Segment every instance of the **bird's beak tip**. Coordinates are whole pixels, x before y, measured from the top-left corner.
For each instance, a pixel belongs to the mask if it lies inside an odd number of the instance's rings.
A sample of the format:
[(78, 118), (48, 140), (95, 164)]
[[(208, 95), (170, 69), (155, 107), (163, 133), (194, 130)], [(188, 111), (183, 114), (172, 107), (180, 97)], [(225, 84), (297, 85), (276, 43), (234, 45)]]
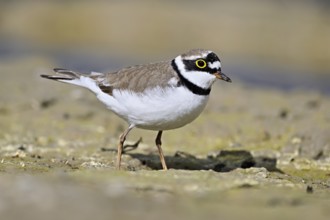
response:
[(215, 74), (216, 78), (223, 80), (227, 82), (230, 82), (231, 84), (232, 80), (230, 78), (223, 73), (222, 72), (218, 72), (216, 73)]

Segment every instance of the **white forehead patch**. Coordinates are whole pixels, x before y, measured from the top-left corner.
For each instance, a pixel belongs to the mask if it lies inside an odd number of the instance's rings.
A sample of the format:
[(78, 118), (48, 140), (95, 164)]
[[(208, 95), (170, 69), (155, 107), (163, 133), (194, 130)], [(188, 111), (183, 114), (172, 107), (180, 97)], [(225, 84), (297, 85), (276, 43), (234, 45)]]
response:
[(208, 64), (209, 68), (213, 69), (217, 69), (221, 68), (221, 63), (218, 61), (216, 61), (212, 63), (210, 61)]
[(204, 58), (209, 54), (207, 53), (203, 53), (200, 55), (195, 55), (184, 57), (185, 60), (195, 60), (200, 58)]

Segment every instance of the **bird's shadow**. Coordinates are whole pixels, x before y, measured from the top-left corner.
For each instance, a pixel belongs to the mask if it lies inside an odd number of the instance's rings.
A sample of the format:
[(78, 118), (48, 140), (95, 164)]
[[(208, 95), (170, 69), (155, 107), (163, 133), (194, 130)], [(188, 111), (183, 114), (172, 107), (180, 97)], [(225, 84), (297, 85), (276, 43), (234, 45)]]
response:
[[(277, 160), (276, 158), (266, 157), (261, 156), (255, 157), (248, 151), (244, 150), (221, 150), (219, 153), (213, 156), (208, 156), (205, 158), (198, 158), (193, 155), (183, 152), (177, 152), (172, 156), (165, 156), (166, 163), (169, 169), (199, 170), (213, 170), (217, 172), (228, 172), (238, 168), (242, 168), (244, 169), (254, 167), (262, 167), (266, 168), (269, 172), (275, 172), (284, 173), (276, 167)], [(154, 170), (160, 170), (162, 169), (158, 154), (149, 154), (149, 155), (138, 153), (126, 153), (133, 158), (138, 159), (144, 165)]]

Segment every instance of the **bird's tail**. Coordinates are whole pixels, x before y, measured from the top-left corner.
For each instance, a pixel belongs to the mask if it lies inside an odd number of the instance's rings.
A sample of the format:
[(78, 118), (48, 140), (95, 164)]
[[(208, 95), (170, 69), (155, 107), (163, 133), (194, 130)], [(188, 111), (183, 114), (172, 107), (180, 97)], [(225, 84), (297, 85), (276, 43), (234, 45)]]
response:
[(99, 84), (98, 80), (104, 79), (104, 74), (102, 73), (93, 72), (90, 74), (84, 74), (80, 73), (70, 70), (60, 68), (56, 68), (53, 70), (57, 73), (53, 75), (41, 75), (41, 77), (57, 81), (71, 84), (87, 88), (88, 89), (97, 94), (101, 91), (98, 85)]
[(72, 80), (77, 79), (79, 79), (82, 74), (69, 70), (60, 68), (54, 68), (54, 71), (57, 73), (54, 75), (46, 75), (44, 74), (40, 75), (41, 77), (53, 80), (59, 81), (63, 81), (63, 82)]

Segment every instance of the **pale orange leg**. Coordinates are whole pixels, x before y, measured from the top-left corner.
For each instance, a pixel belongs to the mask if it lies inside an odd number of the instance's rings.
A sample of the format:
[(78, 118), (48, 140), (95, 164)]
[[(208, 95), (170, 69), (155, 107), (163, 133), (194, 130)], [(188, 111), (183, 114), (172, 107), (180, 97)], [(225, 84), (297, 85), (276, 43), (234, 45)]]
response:
[(162, 166), (163, 170), (168, 170), (165, 160), (163, 152), (161, 146), (162, 143), (161, 142), (162, 131), (159, 131), (157, 135), (156, 140), (155, 140), (157, 148), (158, 148), (160, 159)]
[(134, 128), (134, 125), (130, 125), (127, 130), (126, 130), (121, 134), (119, 138), (119, 142), (117, 152), (117, 159), (116, 166), (117, 170), (120, 170), (121, 162), (121, 158), (123, 149), (123, 145), (126, 139), (126, 137), (132, 128)]

